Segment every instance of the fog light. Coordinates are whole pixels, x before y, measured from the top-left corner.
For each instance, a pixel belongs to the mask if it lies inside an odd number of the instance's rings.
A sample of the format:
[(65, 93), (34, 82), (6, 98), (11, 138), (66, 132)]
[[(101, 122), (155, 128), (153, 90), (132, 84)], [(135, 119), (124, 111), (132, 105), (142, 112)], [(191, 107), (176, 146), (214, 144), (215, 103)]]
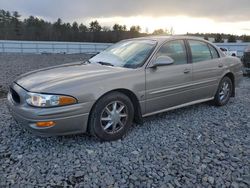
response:
[(47, 121), (49, 122), (37, 122), (36, 125), (38, 127), (51, 127), (55, 125), (55, 122), (51, 121)]

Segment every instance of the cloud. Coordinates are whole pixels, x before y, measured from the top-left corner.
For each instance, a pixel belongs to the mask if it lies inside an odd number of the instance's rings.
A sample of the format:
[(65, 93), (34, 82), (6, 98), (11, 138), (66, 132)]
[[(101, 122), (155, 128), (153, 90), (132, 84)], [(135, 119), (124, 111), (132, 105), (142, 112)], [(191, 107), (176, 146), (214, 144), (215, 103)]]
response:
[(249, 0), (211, 0), (207, 1), (203, 0), (153, 0), (91, 0), (21, 0), (1, 0), (0, 7), (4, 9), (13, 11), (16, 10), (25, 15), (32, 15), (39, 16), (51, 20), (55, 20), (59, 17), (66, 21), (70, 21), (82, 19), (93, 18), (113, 17), (144, 16), (160, 17), (165, 16), (178, 16), (183, 15), (198, 18), (208, 18), (218, 22), (228, 22), (249, 21), (250, 17), (250, 9)]
[(250, 30), (250, 28), (242, 28), (243, 31), (245, 31), (249, 32)]

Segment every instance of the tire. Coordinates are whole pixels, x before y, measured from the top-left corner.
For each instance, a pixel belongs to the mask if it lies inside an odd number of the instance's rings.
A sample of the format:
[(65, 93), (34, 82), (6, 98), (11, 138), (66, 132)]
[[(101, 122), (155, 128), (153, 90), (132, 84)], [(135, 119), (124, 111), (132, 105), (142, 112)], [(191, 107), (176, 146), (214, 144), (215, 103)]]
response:
[(112, 92), (100, 98), (94, 106), (90, 115), (89, 130), (90, 134), (98, 138), (103, 141), (111, 141), (120, 139), (124, 137), (131, 126), (134, 118), (134, 109), (133, 105), (131, 101), (127, 96), (122, 93), (118, 92)]
[(233, 89), (234, 89), (233, 86), (232, 81), (229, 77), (225, 76), (221, 81), (219, 85), (218, 89), (214, 98), (214, 102), (216, 106), (222, 106), (227, 104), (229, 100), (232, 95)]

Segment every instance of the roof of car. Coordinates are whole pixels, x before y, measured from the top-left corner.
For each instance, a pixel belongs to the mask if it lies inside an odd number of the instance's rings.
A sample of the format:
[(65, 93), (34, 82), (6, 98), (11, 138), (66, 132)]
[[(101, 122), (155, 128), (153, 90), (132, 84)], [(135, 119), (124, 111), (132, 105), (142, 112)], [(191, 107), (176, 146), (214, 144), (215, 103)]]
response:
[[(197, 37), (184, 35), (173, 35), (169, 36), (165, 35), (151, 35), (153, 36), (149, 36), (136, 38), (134, 39), (143, 40), (141, 39), (148, 40), (152, 40), (157, 41), (160, 46), (161, 44), (166, 42), (167, 41), (177, 39), (189, 39), (203, 41), (207, 43), (208, 43), (213, 46), (217, 49), (219, 49), (219, 48), (209, 41), (205, 40), (201, 37)], [(219, 52), (221, 56), (225, 56), (224, 52), (218, 51)], [(130, 38), (129, 40), (131, 40)]]
[(163, 42), (167, 40), (176, 39), (190, 39), (203, 40), (202, 38), (198, 37), (189, 36), (181, 35), (174, 35), (170, 36), (162, 35), (152, 35), (154, 36), (149, 36), (137, 38), (135, 39), (143, 39), (156, 40), (158, 42)]

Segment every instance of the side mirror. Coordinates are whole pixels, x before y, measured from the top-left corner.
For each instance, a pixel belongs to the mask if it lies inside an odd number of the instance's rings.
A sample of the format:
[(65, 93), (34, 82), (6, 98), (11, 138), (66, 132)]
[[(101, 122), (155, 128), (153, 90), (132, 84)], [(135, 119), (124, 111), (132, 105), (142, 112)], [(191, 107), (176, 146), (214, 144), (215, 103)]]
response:
[(174, 61), (171, 57), (167, 56), (161, 56), (157, 57), (155, 61), (150, 67), (151, 68), (156, 68), (154, 67), (169, 65), (174, 63)]

